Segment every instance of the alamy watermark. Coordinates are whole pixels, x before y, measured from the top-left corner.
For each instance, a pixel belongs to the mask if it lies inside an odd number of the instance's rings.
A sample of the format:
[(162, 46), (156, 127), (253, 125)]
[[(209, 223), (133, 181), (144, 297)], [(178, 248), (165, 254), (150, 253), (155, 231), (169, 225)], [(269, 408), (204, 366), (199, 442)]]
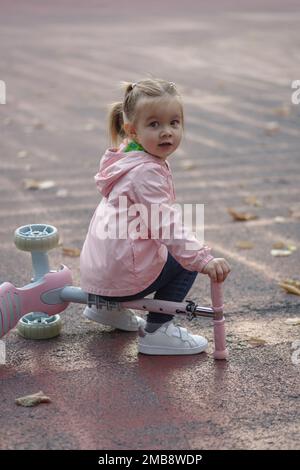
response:
[(0, 80), (0, 104), (6, 104), (6, 85), (4, 81), (2, 80)]
[(291, 85), (292, 88), (297, 90), (292, 93), (291, 98), (292, 103), (296, 105), (300, 104), (300, 80), (294, 80)]
[(2, 365), (6, 363), (6, 345), (4, 341), (2, 340), (0, 340), (0, 366), (2, 363)]
[(106, 203), (100, 204), (97, 210), (97, 217), (98, 223), (93, 226), (94, 235), (99, 239), (103, 240), (108, 239), (152, 239), (166, 242), (169, 240), (185, 240), (185, 250), (194, 250), (199, 249), (199, 244), (204, 244), (204, 204), (174, 204), (154, 203), (147, 205), (139, 203), (133, 204), (127, 196), (121, 196), (112, 204)]

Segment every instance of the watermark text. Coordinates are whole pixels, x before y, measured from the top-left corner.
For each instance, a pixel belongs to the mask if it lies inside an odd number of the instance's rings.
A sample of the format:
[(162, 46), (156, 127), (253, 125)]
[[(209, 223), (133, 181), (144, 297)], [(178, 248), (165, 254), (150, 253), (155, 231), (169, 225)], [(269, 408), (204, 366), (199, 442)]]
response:
[(0, 80), (0, 104), (6, 104), (6, 85), (4, 81), (2, 80)]
[(152, 239), (166, 242), (169, 240), (184, 240), (186, 250), (195, 250), (199, 249), (199, 244), (204, 244), (204, 204), (174, 204), (170, 205), (166, 203), (145, 205), (140, 203), (136, 204), (131, 202), (126, 196), (120, 196), (114, 204), (100, 204), (97, 210), (97, 223), (93, 226), (94, 234), (97, 238), (102, 240), (109, 239)]
[(296, 105), (300, 104), (300, 80), (294, 80), (291, 85), (292, 88), (297, 90), (292, 93), (291, 98), (292, 103)]

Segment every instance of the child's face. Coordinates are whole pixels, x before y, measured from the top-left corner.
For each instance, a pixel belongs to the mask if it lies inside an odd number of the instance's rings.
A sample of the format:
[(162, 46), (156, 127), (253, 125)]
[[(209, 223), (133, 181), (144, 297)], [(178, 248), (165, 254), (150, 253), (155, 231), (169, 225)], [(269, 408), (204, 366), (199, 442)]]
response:
[(137, 119), (134, 128), (134, 134), (133, 138), (142, 145), (145, 150), (149, 153), (160, 158), (165, 159), (177, 149), (181, 141), (183, 130), (182, 108), (180, 102), (175, 98), (171, 97), (169, 98), (145, 98), (138, 102), (137, 109)]

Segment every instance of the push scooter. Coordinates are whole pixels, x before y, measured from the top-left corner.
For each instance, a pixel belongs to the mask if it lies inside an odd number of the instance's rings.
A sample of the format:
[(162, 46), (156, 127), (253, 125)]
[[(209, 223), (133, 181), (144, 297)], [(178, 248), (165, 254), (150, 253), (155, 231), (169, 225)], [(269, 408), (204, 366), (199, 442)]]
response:
[(127, 308), (144, 311), (155, 311), (168, 314), (185, 314), (189, 320), (198, 317), (209, 317), (213, 319), (214, 335), (214, 358), (220, 360), (228, 359), (228, 352), (226, 348), (225, 329), (225, 320), (223, 314), (223, 296), (221, 283), (211, 282), (211, 291), (212, 307), (204, 307), (196, 305), (193, 301), (175, 302), (144, 298), (128, 302), (117, 303), (105, 300), (101, 296), (87, 293), (80, 288), (72, 285), (72, 277), (71, 270), (66, 266), (62, 264), (58, 270), (50, 270), (47, 252), (58, 245), (59, 237), (57, 229), (53, 226), (45, 224), (33, 224), (20, 227), (15, 231), (14, 238), (15, 245), (18, 249), (31, 252), (34, 277), (30, 283), (20, 288), (15, 287), (11, 282), (5, 282), (0, 285), (0, 339), (19, 322), (21, 335), (25, 330), (35, 334), (27, 336), (35, 339), (50, 337), (47, 333), (50, 329), (53, 337), (59, 333), (60, 318), (59, 314), (67, 308), (70, 302), (85, 304), (90, 306), (94, 305), (98, 308), (104, 307), (108, 309)]

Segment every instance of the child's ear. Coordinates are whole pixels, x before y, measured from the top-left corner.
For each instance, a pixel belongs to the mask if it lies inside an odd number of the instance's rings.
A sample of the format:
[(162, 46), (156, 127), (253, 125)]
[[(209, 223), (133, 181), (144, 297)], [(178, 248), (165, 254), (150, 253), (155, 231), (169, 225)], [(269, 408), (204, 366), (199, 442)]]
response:
[(134, 139), (136, 138), (136, 131), (134, 126), (130, 123), (125, 123), (123, 126), (124, 130), (126, 134), (129, 138)]

